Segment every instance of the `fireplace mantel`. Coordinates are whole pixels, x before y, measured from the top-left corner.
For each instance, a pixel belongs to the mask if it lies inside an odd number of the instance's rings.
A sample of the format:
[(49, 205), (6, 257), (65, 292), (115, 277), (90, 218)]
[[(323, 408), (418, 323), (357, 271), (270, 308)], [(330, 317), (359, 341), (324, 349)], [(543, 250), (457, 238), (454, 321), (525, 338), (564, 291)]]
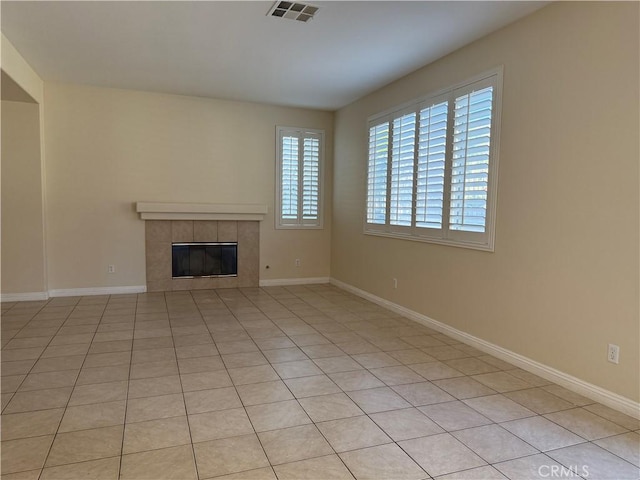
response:
[(267, 213), (267, 205), (259, 204), (214, 204), (192, 203), (169, 203), (147, 202), (136, 202), (136, 209), (142, 220), (215, 220), (248, 221), (262, 221)]

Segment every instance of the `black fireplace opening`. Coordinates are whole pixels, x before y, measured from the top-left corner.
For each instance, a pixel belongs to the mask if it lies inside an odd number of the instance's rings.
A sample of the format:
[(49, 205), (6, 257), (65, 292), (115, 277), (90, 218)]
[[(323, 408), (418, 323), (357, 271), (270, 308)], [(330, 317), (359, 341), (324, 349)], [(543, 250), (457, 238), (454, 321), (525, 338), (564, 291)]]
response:
[(172, 278), (213, 277), (237, 276), (237, 243), (226, 242), (222, 243), (200, 242), (202, 243), (172, 243)]

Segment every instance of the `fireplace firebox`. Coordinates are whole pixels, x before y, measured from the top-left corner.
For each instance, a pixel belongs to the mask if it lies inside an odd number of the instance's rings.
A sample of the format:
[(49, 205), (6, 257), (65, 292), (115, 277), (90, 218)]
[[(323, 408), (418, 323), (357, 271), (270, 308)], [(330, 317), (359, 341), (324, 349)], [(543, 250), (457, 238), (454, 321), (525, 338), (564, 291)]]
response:
[(172, 243), (172, 278), (219, 277), (230, 277), (237, 276), (238, 272), (237, 265), (237, 242), (200, 242), (196, 243)]

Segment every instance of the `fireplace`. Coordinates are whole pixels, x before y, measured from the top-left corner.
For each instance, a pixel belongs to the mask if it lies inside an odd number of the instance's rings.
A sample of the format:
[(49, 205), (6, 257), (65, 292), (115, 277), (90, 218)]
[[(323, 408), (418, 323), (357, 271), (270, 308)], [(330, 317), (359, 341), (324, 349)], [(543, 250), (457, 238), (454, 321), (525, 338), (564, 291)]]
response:
[[(135, 208), (145, 222), (145, 248), (147, 292), (225, 288), (258, 287), (259, 281), (260, 221), (264, 220), (267, 213), (267, 206), (258, 204), (201, 204), (137, 202)], [(175, 271), (173, 253), (175, 249), (180, 250), (182, 256)], [(188, 256), (182, 247), (190, 245)], [(221, 248), (218, 253), (208, 247)]]
[(218, 277), (233, 276), (237, 276), (237, 242), (231, 242), (221, 243), (219, 242), (200, 242), (196, 243), (172, 243), (172, 278)]

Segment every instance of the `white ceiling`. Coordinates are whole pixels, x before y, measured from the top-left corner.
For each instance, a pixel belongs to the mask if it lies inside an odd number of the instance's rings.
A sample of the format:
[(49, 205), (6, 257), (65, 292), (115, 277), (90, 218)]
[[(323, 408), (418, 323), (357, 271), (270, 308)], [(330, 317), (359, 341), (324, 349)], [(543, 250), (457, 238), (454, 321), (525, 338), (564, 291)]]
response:
[(265, 16), (274, 2), (252, 1), (138, 1), (31, 2), (2, 0), (1, 7), (1, 30), (34, 69), (46, 80), (249, 101), (332, 110), (339, 108), (387, 84), (392, 81), (544, 6), (548, 2), (508, 1), (447, 1), (330, 1), (308, 2), (320, 7), (316, 17), (307, 23)]

